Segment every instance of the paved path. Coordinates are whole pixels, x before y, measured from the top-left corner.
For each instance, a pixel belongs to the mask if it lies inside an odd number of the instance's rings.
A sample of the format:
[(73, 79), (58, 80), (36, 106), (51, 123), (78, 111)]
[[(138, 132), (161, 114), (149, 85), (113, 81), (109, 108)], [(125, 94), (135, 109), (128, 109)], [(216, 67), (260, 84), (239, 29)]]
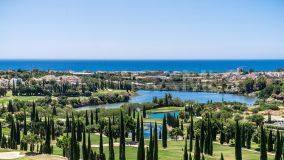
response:
[(0, 159), (14, 159), (23, 157), (26, 155), (21, 155), (20, 152), (0, 152)]

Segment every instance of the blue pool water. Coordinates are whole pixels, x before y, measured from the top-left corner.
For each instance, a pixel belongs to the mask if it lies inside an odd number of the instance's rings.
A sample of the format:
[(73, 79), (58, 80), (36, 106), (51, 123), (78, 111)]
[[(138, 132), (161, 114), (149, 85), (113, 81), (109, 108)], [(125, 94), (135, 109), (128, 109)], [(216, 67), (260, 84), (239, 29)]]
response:
[(15, 69), (30, 70), (34, 69), (47, 70), (55, 70), (64, 71), (68, 70), (79, 71), (159, 71), (170, 71), (193, 72), (223, 72), (235, 70), (240, 67), (247, 69), (253, 69), (257, 71), (269, 71), (281, 68), (284, 68), (284, 60), (0, 60), (0, 70)]
[(169, 113), (169, 114), (177, 116), (179, 115), (179, 112), (178, 111), (174, 111), (174, 112), (167, 112), (161, 113), (163, 112), (155, 113), (149, 113), (147, 116), (147, 118), (152, 118), (163, 119), (164, 117), (165, 116)]
[[(144, 138), (149, 139), (150, 137), (150, 123), (144, 123)], [(160, 131), (161, 133), (162, 127), (159, 123), (157, 126), (157, 131), (159, 136)], [(152, 132), (154, 129), (154, 125), (156, 124), (152, 123)]]

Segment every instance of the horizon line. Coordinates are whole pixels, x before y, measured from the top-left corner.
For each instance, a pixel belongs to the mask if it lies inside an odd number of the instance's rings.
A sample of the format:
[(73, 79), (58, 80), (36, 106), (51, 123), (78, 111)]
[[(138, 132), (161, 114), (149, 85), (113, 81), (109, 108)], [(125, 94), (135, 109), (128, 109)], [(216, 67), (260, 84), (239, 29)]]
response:
[(0, 57), (0, 61), (252, 61), (250, 60), (254, 61), (269, 60), (280, 60), (278, 61), (284, 60), (284, 58), (282, 59), (283, 58), (278, 59), (274, 58), (269, 58), (251, 59), (221, 59), (223, 58), (217, 59), (77, 59), (69, 58), (71, 59), (65, 58), (67, 59), (61, 58), (55, 59), (51, 58), (53, 59), (46, 58), (48, 59), (41, 58), (37, 59), (38, 58), (32, 59), (27, 58), (11, 59), (9, 58), (5, 59), (1, 59)]

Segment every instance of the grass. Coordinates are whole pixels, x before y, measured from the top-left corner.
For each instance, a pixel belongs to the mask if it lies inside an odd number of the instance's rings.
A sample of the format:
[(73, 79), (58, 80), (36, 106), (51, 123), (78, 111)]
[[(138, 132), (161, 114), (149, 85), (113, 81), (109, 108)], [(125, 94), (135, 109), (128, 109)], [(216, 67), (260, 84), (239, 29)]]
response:
[[(159, 159), (165, 160), (169, 160), (176, 159), (178, 160), (183, 158), (183, 155), (184, 141), (178, 141), (172, 140), (168, 141), (168, 148), (164, 149), (162, 146), (160, 139), (159, 141)], [(216, 142), (213, 147), (213, 155), (211, 156), (205, 155), (205, 159), (208, 160), (219, 160), (220, 158), (221, 153), (223, 153), (225, 159), (228, 160), (234, 160), (235, 158), (234, 152), (234, 148), (233, 146), (225, 145), (220, 145), (220, 144)], [(253, 147), (251, 150), (243, 149), (242, 151), (242, 155), (244, 160), (259, 160), (260, 154), (259, 152), (255, 151), (257, 144), (253, 144), (254, 149)], [(136, 147), (126, 146), (126, 156), (128, 160), (133, 160), (137, 159), (137, 149)], [(30, 160), (46, 158), (49, 159), (47, 155), (39, 155), (37, 156), (26, 156), (22, 158), (19, 158), (19, 160)], [(56, 146), (56, 141), (52, 141), (53, 149), (53, 154), (56, 155), (62, 156), (62, 149), (61, 149)], [(92, 133), (91, 135), (91, 139), (92, 145), (98, 145), (99, 143), (99, 135)], [(114, 147), (114, 148), (116, 159), (119, 159), (119, 147)], [(268, 158), (269, 160), (273, 160), (274, 158), (274, 153), (268, 153)], [(104, 154), (105, 152), (107, 159), (108, 157), (108, 146), (104, 147)], [(15, 150), (4, 149), (0, 149), (0, 152), (6, 152), (13, 151)], [(108, 144), (108, 139), (107, 137), (103, 137), (104, 144)], [(93, 151), (99, 152), (99, 148), (95, 147), (93, 147)], [(147, 145), (149, 144), (149, 140), (147, 139), (146, 138), (145, 143)], [(191, 152), (192, 156), (194, 155), (193, 151), (192, 153)], [(127, 139), (128, 142), (131, 139)], [(115, 141), (119, 143), (119, 140)], [(194, 148), (194, 143), (193, 146)]]
[(163, 108), (159, 108), (148, 110), (147, 109), (147, 113), (164, 112), (168, 112), (177, 111), (183, 111), (184, 109), (184, 107), (161, 107)]

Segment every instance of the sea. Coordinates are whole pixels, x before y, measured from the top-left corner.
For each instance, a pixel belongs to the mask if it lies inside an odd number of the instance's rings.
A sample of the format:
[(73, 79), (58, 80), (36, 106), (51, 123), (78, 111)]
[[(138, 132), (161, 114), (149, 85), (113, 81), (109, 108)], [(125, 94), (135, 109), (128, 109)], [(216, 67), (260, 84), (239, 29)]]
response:
[(48, 71), (48, 70), (65, 71), (85, 72), (106, 71), (167, 71), (190, 72), (222, 72), (235, 71), (241, 68), (245, 70), (251, 69), (255, 71), (273, 71), (277, 69), (284, 68), (284, 60), (0, 60), (0, 70), (31, 70), (36, 69)]

